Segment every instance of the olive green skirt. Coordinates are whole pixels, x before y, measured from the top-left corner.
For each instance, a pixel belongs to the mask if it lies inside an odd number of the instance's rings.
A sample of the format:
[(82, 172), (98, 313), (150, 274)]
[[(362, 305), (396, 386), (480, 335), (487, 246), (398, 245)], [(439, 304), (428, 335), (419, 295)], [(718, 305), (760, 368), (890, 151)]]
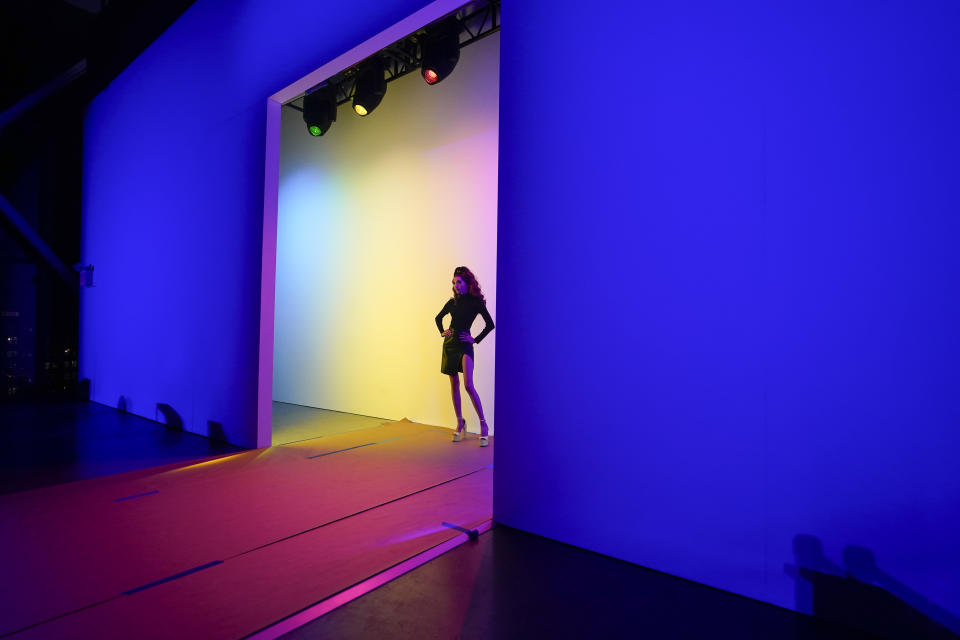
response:
[(474, 355), (473, 344), (460, 341), (455, 335), (444, 336), (441, 364), (441, 373), (448, 375), (452, 375), (463, 371), (462, 364), (462, 358), (464, 354), (469, 355), (473, 359)]

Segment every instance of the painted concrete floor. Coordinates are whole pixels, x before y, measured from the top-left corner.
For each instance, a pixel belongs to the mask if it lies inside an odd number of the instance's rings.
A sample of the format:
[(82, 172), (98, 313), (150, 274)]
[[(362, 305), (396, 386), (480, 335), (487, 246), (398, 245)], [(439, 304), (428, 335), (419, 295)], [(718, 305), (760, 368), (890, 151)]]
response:
[[(844, 625), (815, 619), (500, 525), (489, 532), (285, 636), (291, 638), (557, 638), (611, 637), (616, 638), (779, 638), (800, 640), (883, 637), (933, 637), (883, 632), (870, 636)], [(243, 450), (188, 433), (170, 430), (158, 423), (92, 403), (46, 405), (0, 405), (0, 495)], [(274, 408), (281, 427), (278, 439), (288, 442), (361, 430), (379, 419), (288, 405)], [(833, 609), (849, 615), (855, 627), (877, 629), (878, 606), (851, 607), (840, 596), (851, 588), (822, 594), (824, 602), (834, 598)]]
[(706, 639), (719, 638), (797, 640), (856, 640), (874, 637), (837, 624), (826, 622), (497, 524), (492, 530), (377, 589), (282, 637), (288, 640), (331, 638), (341, 640), (454, 639), (615, 638), (634, 639)]

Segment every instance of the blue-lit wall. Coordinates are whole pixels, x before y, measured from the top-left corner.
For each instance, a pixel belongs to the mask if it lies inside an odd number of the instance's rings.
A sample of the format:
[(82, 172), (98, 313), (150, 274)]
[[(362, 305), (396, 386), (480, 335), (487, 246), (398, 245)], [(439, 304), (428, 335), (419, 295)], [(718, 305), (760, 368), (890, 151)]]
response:
[(266, 100), (275, 92), (427, 4), (424, 0), (387, 0), (370, 7), (291, 0), (199, 0), (89, 105), (85, 126), (83, 229), (83, 261), (95, 265), (95, 287), (82, 291), (80, 376), (91, 378), (91, 399), (153, 419), (180, 421), (188, 432), (222, 434), (233, 443), (255, 447), (261, 246), (264, 176)]
[(842, 573), (844, 557), (862, 571), (871, 551), (877, 565), (873, 580), (943, 624), (956, 626), (960, 608), (960, 475), (957, 464), (960, 441), (960, 207), (960, 6), (956, 2), (604, 3), (596, 13), (558, 11), (554, 2), (504, 2), (501, 71), (497, 414), (495, 518), (503, 523), (783, 606), (810, 610), (811, 586), (791, 578), (797, 562), (821, 573)]
[[(960, 553), (954, 539), (960, 520), (958, 373), (960, 310), (957, 302), (960, 119), (956, 3), (603, 3), (590, 13), (539, 0), (505, 2), (501, 54), (495, 518), (504, 523), (786, 607), (809, 610), (809, 588), (791, 577), (797, 562), (826, 574), (871, 551), (877, 563), (873, 578), (946, 625), (958, 626)], [(152, 416), (157, 402), (175, 407), (189, 429), (204, 433), (210, 419), (241, 445), (254, 442), (265, 96), (418, 9), (421, 1), (326, 5), (316, 20), (306, 0), (239, 2), (200, 0), (91, 105), (86, 126), (84, 261), (95, 264), (97, 285), (82, 298), (81, 367), (96, 400), (114, 404), (122, 394), (134, 412)]]

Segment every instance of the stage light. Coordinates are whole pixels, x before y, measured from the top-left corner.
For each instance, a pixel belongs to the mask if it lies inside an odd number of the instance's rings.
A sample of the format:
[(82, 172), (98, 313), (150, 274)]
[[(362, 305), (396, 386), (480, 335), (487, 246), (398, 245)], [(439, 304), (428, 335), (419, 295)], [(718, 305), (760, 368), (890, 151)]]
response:
[(451, 73), (459, 60), (460, 48), (459, 37), (461, 26), (457, 18), (451, 18), (428, 29), (421, 42), (421, 70), (422, 76), (427, 83), (432, 85), (440, 82)]
[(382, 59), (376, 56), (365, 61), (360, 65), (357, 76), (353, 102), (353, 108), (358, 115), (365, 116), (372, 112), (380, 103), (386, 92), (386, 81), (384, 77), (384, 65)]
[(303, 119), (308, 128), (309, 133), (314, 136), (324, 136), (336, 119), (337, 114), (336, 91), (334, 87), (325, 84), (308, 92), (304, 98), (303, 105)]

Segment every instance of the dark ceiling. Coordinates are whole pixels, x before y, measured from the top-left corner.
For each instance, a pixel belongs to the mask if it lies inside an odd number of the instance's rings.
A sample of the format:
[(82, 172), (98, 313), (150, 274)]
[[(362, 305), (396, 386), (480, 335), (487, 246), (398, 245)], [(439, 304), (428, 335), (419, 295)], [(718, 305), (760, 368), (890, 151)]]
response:
[[(17, 215), (0, 214), (0, 265), (37, 261), (36, 246), (17, 230), (15, 217), (25, 219), (67, 265), (78, 259), (84, 111), (91, 98), (101, 91), (192, 4), (192, 0), (0, 0), (0, 194), (13, 203)], [(72, 80), (41, 100), (34, 99), (66, 75)], [(82, 73), (67, 74), (69, 69), (83, 69)]]
[(193, 0), (10, 0), (4, 0), (0, 6), (0, 112), (5, 111), (82, 60), (87, 60), (87, 72), (80, 81), (83, 85), (82, 94), (87, 100), (102, 89), (191, 5)]
[(76, 369), (53, 367), (78, 346), (78, 299), (72, 266), (81, 260), (83, 124), (86, 105), (161, 34), (194, 2), (187, 0), (0, 0), (0, 196), (0, 310), (4, 311), (4, 335), (17, 336), (22, 347), (0, 362), (0, 389), (3, 399), (74, 393)]

